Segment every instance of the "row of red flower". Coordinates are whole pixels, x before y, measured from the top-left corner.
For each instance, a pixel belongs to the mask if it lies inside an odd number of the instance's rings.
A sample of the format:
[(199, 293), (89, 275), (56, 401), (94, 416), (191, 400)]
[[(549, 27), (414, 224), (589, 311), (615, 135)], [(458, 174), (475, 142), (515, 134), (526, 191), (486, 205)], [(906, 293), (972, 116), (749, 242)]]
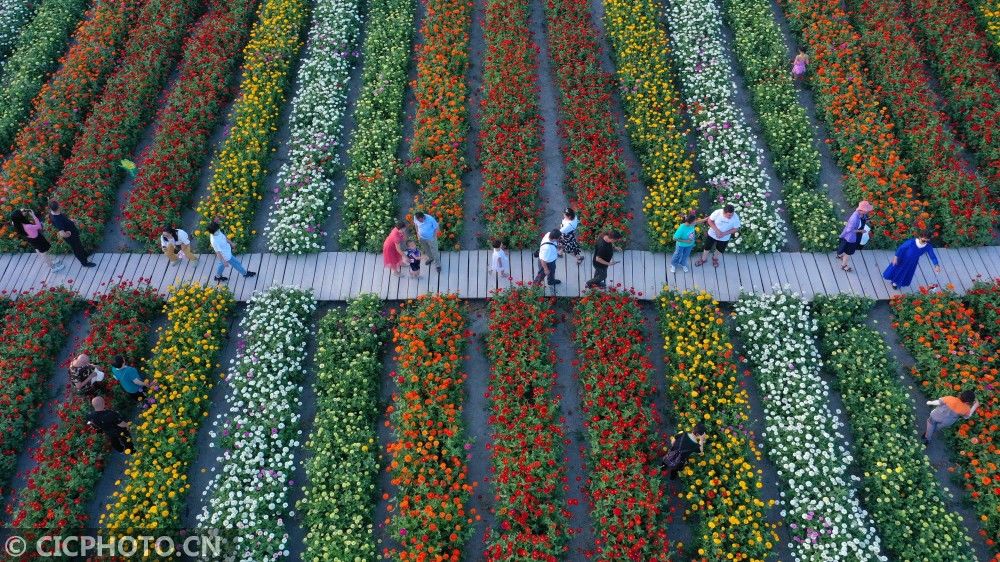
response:
[(588, 488), (592, 505), (591, 519), (593, 523), (599, 560), (668, 560), (669, 556), (664, 511), (664, 486), (655, 443), (656, 411), (651, 407), (652, 385), (648, 374), (655, 372), (648, 357), (647, 340), (643, 330), (641, 312), (634, 297), (624, 292), (590, 292), (576, 303), (574, 320), (579, 372), (588, 444), (589, 471)]
[[(13, 209), (40, 206), (62, 168), (65, 155), (78, 133), (93, 104), (100, 94), (105, 80), (115, 67), (122, 46), (144, 0), (99, 0), (88, 12), (73, 36), (73, 45), (60, 62), (60, 67), (34, 100), (34, 118), (16, 135), (14, 151), (0, 172), (0, 215), (6, 218)], [(0, 251), (16, 251), (21, 244), (6, 220), (0, 223)]]
[(910, 373), (920, 384), (928, 398), (936, 399), (946, 395), (955, 395), (964, 390), (974, 389), (981, 405), (974, 417), (961, 423), (954, 435), (962, 480), (978, 513), (986, 542), (995, 553), (993, 561), (1000, 560), (1000, 487), (1000, 429), (997, 424), (1000, 413), (1000, 406), (996, 386), (1000, 380), (1000, 365), (995, 358), (997, 350), (976, 331), (977, 322), (972, 309), (952, 292), (937, 294), (923, 287), (919, 294), (895, 297), (891, 303), (895, 317), (894, 326), (916, 362)]
[(567, 478), (563, 461), (563, 431), (558, 399), (554, 395), (555, 375), (553, 367), (556, 360), (548, 341), (553, 332), (554, 311), (540, 287), (523, 287), (511, 289), (495, 295), (489, 306), (490, 326), (487, 344), (491, 366), (489, 393), (491, 404), (490, 424), (493, 431), (493, 441), (490, 447), (494, 476), (496, 527), (488, 531), (486, 556), (488, 560), (560, 560), (566, 551), (568, 513), (562, 487)]
[(417, 78), (412, 84), (417, 105), (415, 126), (410, 153), (411, 162), (406, 172), (418, 188), (413, 209), (429, 212), (438, 219), (441, 227), (440, 244), (446, 248), (457, 248), (463, 221), (463, 197), (462, 176), (467, 168), (464, 156), (468, 125), (466, 120), (468, 92), (465, 76), (469, 63), (469, 32), (472, 14), (472, 3), (467, 0), (422, 0), (426, 11), (421, 27), (423, 42), (417, 49)]
[(992, 224), (997, 214), (989, 203), (988, 190), (973, 173), (965, 170), (959, 153), (960, 148), (948, 126), (948, 117), (938, 109), (928, 74), (922, 62), (922, 55), (910, 30), (913, 24), (904, 11), (904, 0), (854, 0), (849, 3), (874, 75), (879, 77), (878, 90), (894, 118), (897, 130), (909, 158), (910, 170), (920, 182), (930, 212), (944, 242), (950, 245), (966, 246), (986, 244), (992, 237)]
[(601, 69), (595, 29), (591, 20), (590, 4), (585, 0), (545, 0), (545, 9), (549, 47), (560, 95), (560, 127), (566, 170), (566, 187), (572, 206), (581, 213), (583, 226), (577, 235), (583, 243), (592, 243), (603, 229), (616, 229), (628, 235), (631, 216), (625, 207), (628, 191), (620, 143), (613, 126), (611, 111), (610, 76)]
[(118, 66), (105, 85), (101, 99), (96, 103), (76, 141), (72, 151), (52, 192), (52, 197), (61, 202), (66, 213), (74, 218), (85, 246), (95, 246), (99, 243), (116, 198), (123, 171), (119, 163), (121, 159), (130, 157), (151, 117), (157, 97), (175, 60), (186, 32), (200, 4), (200, 0), (148, 0), (131, 28)]
[(155, 118), (156, 127), (152, 141), (138, 158), (138, 172), (122, 212), (122, 229), (132, 239), (151, 245), (156, 241), (155, 233), (164, 225), (179, 224), (183, 207), (191, 199), (208, 147), (210, 134), (222, 108), (231, 95), (231, 79), (239, 53), (246, 42), (256, 0), (215, 0), (195, 25), (185, 43), (175, 82)]
[(14, 473), (18, 456), (30, 431), (34, 426), (38, 411), (47, 394), (47, 380), (53, 369), (55, 357), (67, 338), (69, 319), (79, 304), (72, 292), (61, 288), (46, 290), (32, 295), (24, 294), (9, 304), (0, 327), (0, 491), (4, 491)]
[(469, 447), (461, 414), (466, 376), (461, 370), (465, 341), (468, 335), (458, 295), (426, 295), (408, 303), (401, 308), (393, 336), (398, 369), (393, 375), (398, 387), (392, 398), (387, 425), (393, 428), (396, 438), (386, 448), (391, 459), (388, 468), (396, 495), (388, 505), (391, 539), (385, 549), (385, 556), (402, 560), (459, 560), (465, 543), (471, 535), (473, 513), (466, 510), (472, 487), (468, 481), (467, 451)]
[(930, 63), (940, 78), (940, 84), (947, 101), (946, 106), (968, 143), (978, 155), (980, 167), (987, 175), (994, 197), (1000, 200), (1000, 63), (990, 55), (990, 45), (976, 19), (973, 10), (965, 0), (908, 0), (914, 23), (919, 31)]
[[(104, 469), (105, 456), (110, 449), (105, 438), (86, 425), (85, 416), (91, 410), (88, 400), (67, 384), (66, 397), (57, 407), (58, 421), (39, 430), (38, 444), (30, 454), (36, 465), (26, 474), (24, 487), (16, 491), (9, 513), (12, 517), (12, 526), (25, 528), (50, 529), (85, 525), (87, 518), (86, 509)], [(107, 363), (116, 355), (137, 359), (145, 355), (150, 318), (160, 309), (161, 301), (155, 290), (148, 287), (134, 287), (124, 283), (97, 297), (89, 313), (89, 333), (73, 354), (86, 353), (107, 372)], [(125, 412), (131, 404), (122, 394), (111, 392), (115, 410)], [(112, 390), (118, 386), (116, 380), (108, 376), (106, 382)]]
[(482, 166), (484, 213), (489, 237), (504, 240), (513, 248), (525, 247), (536, 242), (539, 225), (539, 186), (541, 179), (541, 118), (539, 114), (537, 77), (539, 53), (529, 31), (529, 3), (524, 0), (490, 0), (486, 7), (484, 30), (486, 45), (483, 79), (483, 91), (479, 140)]
[(851, 204), (866, 198), (875, 206), (872, 225), (878, 235), (873, 241), (876, 245), (886, 246), (911, 236), (913, 226), (926, 226), (927, 215), (924, 203), (919, 199), (900, 153), (900, 145), (886, 110), (877, 100), (876, 92), (868, 85), (868, 72), (864, 64), (858, 36), (838, 2), (834, 0), (780, 0), (780, 4), (791, 25), (809, 51), (811, 72), (819, 109), (830, 129), (836, 149), (835, 156), (845, 172), (844, 190)]

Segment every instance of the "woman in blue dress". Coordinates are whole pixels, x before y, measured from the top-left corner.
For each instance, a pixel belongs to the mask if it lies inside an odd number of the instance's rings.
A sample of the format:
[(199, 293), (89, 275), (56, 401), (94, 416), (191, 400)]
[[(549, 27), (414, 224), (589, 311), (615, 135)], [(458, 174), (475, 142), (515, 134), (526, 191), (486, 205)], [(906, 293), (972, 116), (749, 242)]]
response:
[(930, 242), (931, 232), (924, 231), (914, 238), (906, 241), (899, 246), (890, 264), (883, 273), (883, 278), (891, 282), (893, 289), (909, 286), (917, 269), (919, 260), (924, 254), (928, 254), (933, 265), (935, 273), (940, 273), (941, 269), (936, 255)]

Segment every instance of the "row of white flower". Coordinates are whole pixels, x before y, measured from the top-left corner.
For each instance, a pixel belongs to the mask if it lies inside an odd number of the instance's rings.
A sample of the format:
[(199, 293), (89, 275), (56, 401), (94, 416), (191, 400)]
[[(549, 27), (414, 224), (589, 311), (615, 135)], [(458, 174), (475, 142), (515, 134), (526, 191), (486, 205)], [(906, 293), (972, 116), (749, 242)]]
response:
[(311, 456), (306, 465), (307, 484), (299, 507), (302, 513), (306, 547), (303, 560), (375, 560), (376, 544), (373, 528), (374, 507), (379, 465), (375, 426), (379, 410), (378, 393), (382, 364), (382, 346), (387, 330), (381, 302), (375, 295), (365, 295), (349, 304), (346, 309), (334, 309), (320, 323), (315, 363), (317, 370), (316, 390), (317, 404), (314, 426), (306, 444)]
[(404, 94), (410, 58), (414, 19), (414, 6), (412, 0), (372, 0), (368, 5), (369, 14), (362, 54), (363, 61), (361, 90), (354, 114), (356, 124), (348, 154), (349, 159), (343, 198), (343, 228), (340, 238), (341, 249), (378, 251), (396, 216), (399, 177), (402, 166), (397, 156), (402, 139)]
[(721, 15), (714, 0), (680, 0), (670, 3), (666, 13), (676, 63), (688, 112), (698, 133), (699, 142), (697, 154), (702, 177), (716, 191), (718, 203), (733, 203), (742, 222), (740, 236), (732, 243), (739, 252), (773, 252), (781, 249), (785, 242), (787, 227), (775, 203), (769, 200), (771, 186), (764, 169), (762, 152), (744, 114), (735, 102), (736, 87), (734, 69), (723, 44)]
[(852, 460), (840, 431), (842, 424), (830, 410), (828, 385), (820, 376), (821, 360), (815, 341), (816, 327), (801, 298), (779, 290), (771, 295), (743, 295), (735, 306), (737, 330), (742, 339), (764, 402), (766, 450), (774, 463), (784, 490), (781, 494), (784, 517), (793, 540), (789, 546), (795, 560), (886, 560), (881, 554), (880, 539), (866, 510), (861, 507), (857, 497), (858, 478), (847, 473)]
[(207, 501), (197, 520), (204, 527), (238, 530), (228, 546), (227, 559), (257, 562), (288, 556), (288, 535), (285, 522), (294, 514), (289, 498), (296, 462), (294, 456), (300, 438), (301, 382), (307, 356), (306, 343), (311, 331), (311, 317), (317, 303), (310, 292), (295, 288), (277, 287), (252, 297), (248, 314), (241, 323), (240, 349), (225, 378), (229, 385), (229, 408), (214, 420), (211, 435), (214, 446), (223, 450), (219, 459), (220, 471), (213, 476), (205, 492)]
[(323, 242), (322, 223), (332, 209), (333, 176), (342, 165), (339, 155), (343, 134), (343, 125), (348, 103), (348, 84), (351, 71), (357, 58), (356, 46), (360, 25), (358, 0), (318, 0), (314, 7), (306, 54), (298, 74), (298, 91), (292, 105), (288, 160), (280, 169), (276, 188), (279, 192), (270, 214), (266, 234), (271, 252), (298, 254), (321, 251)]
[(24, 26), (28, 21), (36, 3), (29, 0), (0, 0), (0, 68), (13, 47)]

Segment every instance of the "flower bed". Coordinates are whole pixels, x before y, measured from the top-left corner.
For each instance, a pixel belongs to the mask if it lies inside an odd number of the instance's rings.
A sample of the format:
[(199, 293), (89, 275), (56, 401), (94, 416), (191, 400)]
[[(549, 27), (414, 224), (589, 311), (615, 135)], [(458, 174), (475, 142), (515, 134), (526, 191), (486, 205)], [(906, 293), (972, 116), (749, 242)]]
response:
[(774, 525), (766, 520), (764, 511), (768, 506), (761, 498), (759, 490), (763, 487), (761, 470), (753, 468), (761, 456), (749, 427), (750, 405), (748, 394), (737, 377), (737, 370), (723, 315), (717, 304), (708, 293), (665, 291), (658, 299), (660, 331), (664, 338), (667, 395), (672, 401), (671, 410), (678, 416), (678, 429), (685, 432), (698, 423), (704, 423), (709, 435), (704, 454), (693, 457), (681, 473), (685, 481), (686, 516), (694, 520), (694, 545), (700, 560), (730, 560), (763, 561), (772, 558), (772, 550), (779, 539)]
[(134, 240), (141, 241), (150, 249), (159, 249), (158, 234), (163, 225), (180, 225), (182, 210), (195, 190), (202, 163), (208, 150), (209, 137), (230, 91), (229, 84), (240, 50), (245, 43), (256, 0), (212, 0), (211, 7), (195, 24), (183, 47), (176, 78), (154, 120), (155, 128), (152, 141), (138, 158), (138, 172), (122, 210), (121, 226), (124, 233)]
[[(13, 153), (3, 164), (0, 174), (0, 215), (7, 217), (12, 210), (24, 207), (40, 209), (52, 183), (62, 168), (63, 159), (81, 127), (92, 105), (100, 94), (104, 81), (114, 68), (122, 45), (127, 37), (129, 28), (143, 2), (139, 0), (97, 0), (73, 35), (74, 44), (59, 62), (60, 66), (33, 101), (34, 117), (17, 133)], [(0, 224), (0, 251), (15, 251), (23, 245), (9, 226), (9, 220)]]
[(66, 341), (70, 316), (78, 308), (73, 293), (64, 289), (51, 289), (35, 294), (25, 294), (9, 304), (0, 327), (0, 433), (0, 489), (6, 493), (8, 484), (15, 471), (18, 457), (35, 422), (39, 408), (48, 397), (47, 381), (54, 367), (54, 358)]
[(466, 455), (469, 447), (462, 418), (466, 375), (460, 371), (465, 340), (468, 335), (457, 295), (427, 295), (407, 303), (401, 308), (398, 325), (393, 333), (399, 370), (394, 374), (398, 388), (388, 409), (390, 426), (396, 438), (387, 446), (388, 468), (396, 494), (388, 504), (389, 516), (386, 526), (391, 539), (384, 551), (384, 556), (402, 560), (459, 560), (466, 541), (471, 537), (473, 511), (466, 508), (472, 489), (467, 477)]
[(316, 303), (311, 291), (279, 286), (253, 296), (241, 325), (240, 351), (225, 379), (230, 385), (228, 411), (219, 415), (213, 423), (213, 446), (222, 450), (218, 458), (220, 470), (209, 483), (205, 492), (209, 499), (198, 517), (199, 525), (205, 528), (241, 530), (227, 544), (223, 555), (242, 560), (272, 560), (281, 557), (290, 544), (285, 522), (293, 515), (289, 501), (296, 465), (294, 453), (299, 444), (302, 379), (307, 358), (306, 341), (311, 335), (311, 322)]
[(130, 157), (151, 117), (156, 99), (172, 68), (186, 32), (200, 4), (199, 0), (147, 0), (131, 29), (117, 68), (105, 84), (101, 98), (95, 105), (79, 134), (50, 197), (60, 201), (66, 214), (74, 219), (85, 247), (95, 247), (99, 244), (114, 204), (123, 172), (119, 161)]
[(874, 521), (887, 553), (897, 560), (914, 560), (946, 562), (973, 561), (975, 557), (960, 516), (950, 511), (945, 502), (945, 493), (935, 476), (935, 471), (914, 431), (917, 425), (908, 393), (899, 380), (882, 336), (864, 323), (873, 302), (859, 297), (841, 296), (837, 297), (818, 297), (813, 306), (820, 330), (820, 346), (827, 371), (835, 376), (855, 436), (857, 460), (862, 473), (862, 497)]
[(413, 31), (414, 8), (412, 0), (372, 0), (368, 7), (369, 16), (362, 51), (362, 84), (354, 115), (355, 127), (349, 150), (343, 201), (343, 230), (339, 237), (342, 250), (380, 251), (382, 242), (396, 217), (400, 163), (396, 156), (402, 139), (404, 93)]
[(377, 550), (373, 525), (379, 458), (375, 427), (379, 409), (378, 396), (382, 364), (382, 350), (387, 328), (386, 318), (381, 314), (382, 302), (373, 295), (365, 295), (347, 305), (346, 309), (331, 310), (320, 323), (315, 362), (317, 369), (315, 390), (317, 395), (316, 416), (306, 447), (312, 453), (305, 465), (307, 481), (299, 507), (302, 513), (306, 547), (302, 560), (375, 559)]
[(979, 27), (971, 7), (963, 0), (906, 0), (913, 18), (908, 20), (920, 34), (928, 62), (940, 78), (939, 84), (947, 102), (946, 107), (969, 145), (976, 152), (980, 168), (988, 179), (994, 198), (1000, 202), (1000, 62), (991, 57), (989, 43)]
[(416, 61), (417, 77), (413, 85), (416, 103), (415, 123), (407, 173), (418, 189), (414, 202), (414, 210), (427, 211), (440, 222), (439, 244), (446, 249), (457, 249), (463, 225), (462, 176), (468, 168), (464, 156), (468, 125), (466, 120), (468, 93), (465, 76), (469, 63), (469, 34), (473, 4), (465, 0), (421, 0), (425, 8), (425, 15), (421, 24), (422, 43), (417, 47)]
[(672, 53), (678, 69), (687, 108), (698, 134), (698, 156), (703, 178), (715, 190), (717, 203), (733, 204), (743, 224), (739, 235), (731, 244), (738, 252), (772, 252), (780, 250), (785, 245), (787, 227), (774, 202), (769, 199), (772, 189), (763, 166), (763, 151), (758, 147), (745, 115), (735, 102), (735, 73), (728, 60), (722, 40), (721, 16), (715, 3), (710, 0), (682, 0), (671, 3), (665, 13), (674, 49)]
[(493, 437), (490, 445), (495, 499), (496, 524), (486, 533), (486, 560), (557, 560), (563, 556), (568, 538), (568, 512), (562, 486), (568, 479), (563, 461), (563, 433), (559, 404), (554, 388), (556, 376), (553, 366), (556, 360), (548, 341), (554, 331), (553, 325), (555, 313), (540, 287), (519, 287), (495, 294), (489, 304), (489, 336), (486, 343), (491, 366), (489, 393)]
[(620, 143), (615, 133), (611, 113), (612, 102), (607, 75), (602, 70), (598, 59), (599, 49), (588, 2), (584, 0), (551, 0), (544, 3), (548, 44), (559, 93), (559, 124), (566, 171), (565, 184), (572, 206), (581, 216), (581, 225), (577, 232), (578, 239), (585, 244), (593, 243), (601, 231), (609, 229), (617, 230), (628, 236), (631, 216), (625, 207), (628, 191)]
[(578, 301), (574, 309), (574, 339), (577, 348), (579, 372), (588, 448), (588, 487), (598, 560), (669, 560), (666, 530), (666, 501), (659, 457), (654, 450), (656, 414), (651, 405), (653, 390), (648, 374), (654, 369), (648, 358), (641, 313), (634, 297), (625, 293), (599, 291), (589, 293)]
[(42, 0), (38, 4), (33, 17), (18, 35), (8, 58), (4, 61), (0, 75), (0, 151), (6, 154), (16, 134), (29, 115), (32, 100), (39, 91), (51, 72), (58, 67), (59, 55), (65, 51), (70, 34), (82, 15), (87, 5), (86, 0)]
[(155, 529), (169, 532), (180, 528), (190, 485), (187, 475), (197, 453), (195, 437), (209, 406), (209, 393), (216, 380), (216, 359), (227, 331), (228, 317), (234, 305), (233, 297), (227, 289), (193, 284), (174, 288), (165, 306), (168, 325), (162, 329), (145, 371), (155, 384), (148, 394), (151, 405), (141, 413), (132, 426), (134, 450), (127, 460), (120, 483), (108, 502), (106, 512), (101, 515), (98, 525), (113, 532), (126, 532), (130, 529)]
[(539, 112), (537, 73), (538, 69), (538, 50), (529, 28), (529, 3), (523, 0), (492, 0), (486, 3), (484, 30), (486, 50), (483, 72), (479, 144), (482, 173), (483, 211), (489, 239), (504, 240), (510, 248), (525, 248), (535, 243), (541, 228), (539, 224), (541, 209), (540, 187), (541, 177), (541, 118)]
[(22, 30), (29, 21), (36, 6), (34, 2), (27, 0), (9, 0), (0, 4), (0, 68), (12, 50)]
[(1000, 373), (995, 349), (978, 334), (973, 310), (952, 293), (931, 294), (925, 287), (918, 294), (896, 297), (890, 302), (896, 319), (892, 326), (900, 335), (904, 346), (909, 350), (915, 361), (911, 374), (928, 398), (935, 399), (947, 395), (956, 395), (966, 389), (974, 389), (981, 405), (970, 420), (961, 420), (954, 429), (942, 431), (938, 438), (946, 437), (953, 443), (963, 483), (980, 518), (983, 536), (994, 553), (993, 560), (1000, 560), (997, 542), (1000, 538), (1000, 504), (998, 500), (1000, 437), (996, 423), (1000, 407), (995, 389)]
[(997, 215), (989, 203), (988, 188), (972, 173), (965, 171), (958, 144), (952, 134), (947, 118), (936, 106), (936, 97), (922, 61), (923, 57), (910, 31), (914, 23), (905, 13), (903, 0), (851, 0), (852, 14), (872, 70), (878, 78), (879, 92), (891, 113), (914, 175), (920, 181), (932, 219), (946, 244), (958, 246), (984, 245), (992, 239), (992, 224)]
[(855, 205), (861, 200), (869, 200), (875, 208), (869, 221), (873, 230), (872, 247), (888, 247), (911, 237), (914, 226), (925, 227), (929, 217), (907, 170), (907, 165), (900, 153), (900, 145), (887, 111), (878, 101), (876, 93), (865, 80), (869, 78), (857, 34), (839, 4), (826, 0), (778, 0), (792, 29), (806, 48), (810, 58), (808, 78), (812, 84), (819, 112), (828, 125), (836, 159), (845, 173), (843, 187), (848, 203)]
[[(88, 520), (86, 511), (103, 472), (106, 456), (110, 449), (106, 437), (86, 425), (86, 416), (92, 409), (88, 399), (67, 385), (66, 398), (57, 405), (58, 421), (39, 430), (38, 445), (30, 452), (35, 464), (25, 476), (25, 486), (16, 491), (10, 510), (12, 526), (20, 528), (49, 529), (85, 526)], [(106, 380), (112, 389), (118, 386), (109, 369), (111, 359), (117, 355), (137, 359), (146, 355), (150, 319), (160, 310), (162, 302), (155, 290), (147, 286), (134, 286), (126, 282), (113, 287), (97, 298), (89, 312), (89, 333), (73, 354), (85, 353), (106, 372)], [(110, 392), (111, 407), (125, 415), (131, 405), (122, 392)]]
[(243, 73), (240, 85), (240, 95), (233, 105), (230, 116), (233, 123), (213, 165), (213, 176), (208, 188), (208, 194), (198, 205), (199, 225), (195, 233), (200, 248), (208, 248), (207, 236), (201, 237), (210, 221), (219, 220), (237, 253), (245, 251), (256, 231), (251, 229), (258, 202), (263, 196), (263, 184), (274, 149), (271, 145), (273, 134), (278, 130), (279, 118), (301, 45), (300, 34), (308, 19), (309, 3), (304, 0), (262, 0), (249, 41), (243, 52)]
[(306, 54), (297, 75), (298, 90), (292, 104), (288, 159), (280, 169), (276, 189), (279, 193), (269, 214), (266, 231), (269, 251), (277, 253), (301, 254), (321, 251), (323, 240), (322, 225), (329, 211), (333, 190), (333, 176), (343, 165), (339, 155), (342, 138), (343, 122), (347, 109), (348, 81), (357, 56), (356, 45), (360, 24), (358, 0), (326, 0), (315, 3)]
[(681, 111), (681, 105), (670, 68), (668, 37), (656, 24), (660, 8), (657, 3), (647, 0), (633, 2), (610, 0), (605, 3), (604, 23), (616, 63), (617, 77), (631, 143), (641, 164), (644, 180), (650, 192), (643, 202), (652, 249), (664, 250), (674, 246), (673, 235), (681, 217), (697, 208), (702, 188), (696, 184), (692, 156), (687, 150), (685, 125)]
[(986, 34), (990, 41), (995, 53), (1000, 52), (1000, 0), (973, 0), (977, 10), (978, 15)]
[(834, 249), (843, 223), (827, 193), (820, 186), (820, 155), (814, 146), (816, 139), (804, 108), (800, 103), (788, 66), (790, 58), (785, 41), (775, 20), (770, 3), (765, 0), (739, 1), (727, 0), (722, 3), (727, 21), (734, 35), (733, 50), (741, 66), (751, 95), (750, 99), (773, 157), (775, 172), (782, 183), (783, 194), (791, 223), (804, 251), (829, 251)]
[(802, 560), (834, 560), (847, 551), (856, 560), (886, 560), (880, 553), (880, 541), (869, 515), (858, 502), (856, 486), (849, 475), (852, 456), (843, 442), (842, 425), (830, 409), (828, 384), (818, 375), (822, 364), (814, 341), (815, 325), (802, 301), (787, 293), (779, 292), (772, 295), (743, 295), (735, 306), (737, 331), (742, 339), (763, 399), (766, 449), (777, 470), (779, 480), (784, 489), (783, 516), (793, 541), (790, 545), (795, 558)]
[(977, 328), (982, 336), (996, 346), (1000, 343), (1000, 277), (991, 281), (977, 281), (966, 293), (965, 300), (973, 311), (977, 322)]

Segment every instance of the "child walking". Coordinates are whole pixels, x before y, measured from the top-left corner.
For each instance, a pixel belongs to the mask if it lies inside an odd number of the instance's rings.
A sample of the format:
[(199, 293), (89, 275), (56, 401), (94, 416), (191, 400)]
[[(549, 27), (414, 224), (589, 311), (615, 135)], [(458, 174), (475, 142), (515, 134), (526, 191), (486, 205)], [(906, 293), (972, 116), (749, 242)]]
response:
[(690, 213), (683, 219), (683, 223), (678, 227), (673, 236), (675, 243), (675, 249), (671, 261), (670, 272), (675, 273), (677, 266), (681, 267), (684, 272), (689, 272), (688, 261), (694, 245), (696, 235), (695, 232), (695, 225), (705, 221), (706, 219), (698, 219), (694, 213)]
[(794, 80), (802, 80), (806, 73), (809, 61), (809, 57), (805, 52), (804, 48), (800, 48), (796, 56), (793, 61), (792, 72)]
[(492, 244), (493, 248), (490, 265), (490, 271), (494, 272), (498, 275), (503, 278), (509, 277), (509, 259), (506, 252), (506, 248), (504, 242), (500, 240), (496, 240)]
[(409, 264), (410, 268), (410, 274), (411, 278), (420, 278), (421, 258), (421, 254), (414, 240), (409, 240), (407, 243), (407, 248), (405, 252), (405, 257)]

